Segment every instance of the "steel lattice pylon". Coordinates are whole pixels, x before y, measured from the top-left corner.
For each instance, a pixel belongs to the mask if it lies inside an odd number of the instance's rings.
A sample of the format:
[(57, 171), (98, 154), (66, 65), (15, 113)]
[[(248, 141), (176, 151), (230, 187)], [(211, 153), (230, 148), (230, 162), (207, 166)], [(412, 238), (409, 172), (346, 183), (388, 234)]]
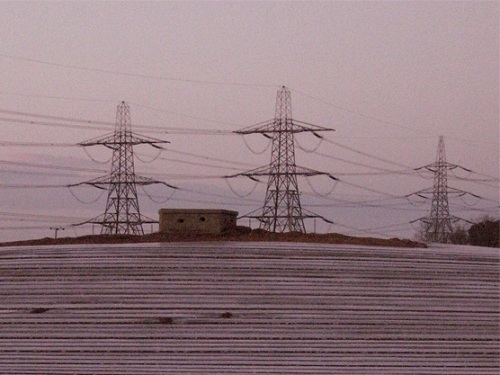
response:
[(482, 198), (474, 194), (448, 186), (448, 171), (459, 169), (469, 172), (473, 171), (458, 165), (449, 163), (446, 160), (444, 140), (443, 136), (439, 137), (437, 154), (435, 162), (415, 169), (416, 171), (425, 170), (433, 173), (433, 177), (434, 183), (432, 188), (425, 189), (406, 195), (407, 198), (413, 195), (426, 199), (428, 196), (432, 196), (431, 209), (430, 215), (412, 221), (411, 223), (419, 221), (423, 224), (421, 228), (424, 240), (432, 242), (448, 243), (453, 232), (453, 224), (459, 221), (470, 223), (472, 222), (450, 214), (449, 209), (448, 196), (461, 196), (470, 195), (477, 198)]
[(295, 162), (294, 140), (290, 90), (283, 87), (277, 94), (273, 132), (272, 147), (270, 165), (270, 171), (261, 219), (261, 228), (274, 232), (305, 232), (299, 189), (297, 179), (297, 170)]
[(261, 215), (253, 216), (248, 215), (244, 217), (254, 217), (260, 221), (260, 228), (272, 232), (305, 232), (304, 218), (311, 218), (318, 217), (328, 221), (320, 216), (312, 213), (304, 214), (300, 200), (300, 193), (297, 180), (298, 175), (307, 176), (326, 175), (334, 180), (338, 180), (329, 174), (302, 167), (297, 166), (295, 162), (294, 134), (301, 132), (311, 132), (321, 138), (316, 132), (334, 130), (298, 121), (292, 119), (291, 96), (289, 90), (283, 86), (277, 93), (275, 116), (274, 120), (235, 132), (242, 135), (260, 133), (272, 139), (272, 147), (271, 158), (269, 166), (258, 168), (250, 171), (227, 177), (244, 176), (252, 178), (259, 176), (268, 176), (266, 193)]
[(94, 186), (103, 189), (108, 188), (108, 195), (104, 214), (87, 222), (101, 225), (101, 234), (126, 234), (141, 235), (145, 233), (141, 224), (158, 222), (144, 217), (140, 212), (137, 190), (137, 185), (146, 185), (161, 183), (172, 188), (176, 187), (146, 177), (136, 176), (134, 168), (134, 162), (133, 145), (147, 144), (160, 149), (156, 144), (169, 142), (136, 135), (131, 131), (131, 122), (130, 107), (123, 101), (117, 108), (115, 130), (113, 134), (80, 143), (83, 147), (98, 145), (106, 146), (112, 150), (112, 164), (110, 174), (96, 179), (81, 183)]
[(117, 107), (116, 122), (116, 129), (113, 136), (112, 143), (108, 144), (113, 151), (111, 176), (106, 206), (102, 223), (101, 234), (144, 234), (142, 224), (136, 187), (132, 141), (130, 107), (123, 103)]
[(439, 136), (439, 140), (436, 161), (433, 165), (427, 166), (427, 169), (434, 173), (433, 195), (432, 199), (430, 216), (423, 220), (425, 227), (426, 239), (435, 242), (447, 243), (452, 232), (452, 219), (449, 212), (448, 193), (447, 175), (448, 167), (446, 160), (444, 140), (443, 136)]

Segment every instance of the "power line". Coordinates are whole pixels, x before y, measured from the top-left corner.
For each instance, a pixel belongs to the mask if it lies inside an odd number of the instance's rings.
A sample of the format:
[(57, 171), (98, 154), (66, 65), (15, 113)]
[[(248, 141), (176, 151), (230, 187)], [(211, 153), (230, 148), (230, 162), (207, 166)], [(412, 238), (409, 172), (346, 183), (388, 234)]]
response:
[(0, 168), (0, 172), (8, 174), (17, 175), (41, 176), (57, 177), (79, 177), (83, 176), (81, 174), (71, 173), (58, 172), (50, 171), (52, 172), (46, 171), (33, 171), (19, 170)]
[[(225, 159), (212, 157), (208, 156), (185, 151), (175, 150), (170, 147), (164, 150), (168, 153), (168, 152), (175, 153), (180, 155), (191, 156), (200, 159), (224, 163), (225, 164), (248, 167), (249, 166), (253, 166), (253, 164), (244, 162), (238, 162), (233, 160), (229, 160)], [(170, 159), (161, 158), (160, 159), (168, 160)]]
[[(205, 192), (184, 188), (179, 188), (174, 191), (178, 194), (168, 196), (153, 194), (147, 192), (143, 188), (143, 193), (149, 198), (153, 201), (158, 200), (169, 200), (175, 202), (181, 202), (202, 203), (211, 205), (215, 204), (219, 205), (240, 206), (255, 206), (255, 203), (259, 203), (260, 201), (253, 199), (245, 197), (223, 195), (214, 193)], [(197, 195), (205, 196), (210, 197), (210, 200), (195, 199), (187, 198), (183, 198), (179, 197), (179, 193), (186, 193), (184, 192), (191, 193)], [(212, 198), (219, 198), (225, 201), (215, 200)]]
[[(0, 117), (0, 121), (32, 125), (46, 126), (68, 128), (87, 129), (105, 131), (115, 125), (111, 122), (98, 120), (83, 119), (59, 116), (47, 115), (28, 112), (16, 111), (0, 109), (0, 113), (15, 117)], [(188, 135), (222, 135), (226, 136), (231, 135), (235, 135), (233, 131), (222, 129), (190, 128), (182, 127), (169, 127), (134, 124), (134, 128), (138, 128), (143, 131), (152, 133)], [(203, 120), (206, 121), (219, 123), (217, 120)], [(41, 121), (43, 120), (50, 120), (58, 122)], [(189, 117), (195, 118), (193, 116), (184, 116)]]
[(210, 85), (235, 86), (261, 88), (276, 88), (278, 85), (261, 84), (227, 81), (213, 81), (209, 80), (187, 79), (172, 77), (124, 72), (105, 69), (92, 68), (69, 64), (65, 64), (29, 58), (4, 54), (0, 54), (0, 57), (14, 60), (51, 66), (62, 68), (82, 71), (102, 73), (119, 76), (131, 77), (145, 79), (150, 79), (174, 82), (192, 83)]
[(75, 118), (71, 117), (59, 116), (40, 114), (29, 112), (17, 111), (5, 109), (0, 109), (0, 113), (5, 113), (3, 114), (17, 116), (38, 118), (48, 120), (71, 122), (89, 124), (95, 124), (112, 126), (114, 125), (112, 122), (93, 120)]
[(17, 230), (24, 231), (29, 230), (33, 230), (50, 229), (50, 227), (46, 225), (42, 226), (41, 225), (37, 226), (26, 226), (24, 225), (20, 227), (16, 226), (0, 226), (0, 230), (17, 231)]
[(15, 221), (46, 221), (50, 220), (56, 222), (64, 222), (70, 220), (77, 221), (82, 219), (79, 217), (74, 217), (57, 215), (53, 215), (33, 214), (29, 213), (9, 212), (1, 211), (0, 214), (3, 217), (2, 220)]
[(343, 145), (337, 142), (332, 141), (326, 138), (325, 137), (325, 142), (329, 143), (343, 149), (345, 149), (358, 154), (380, 161), (396, 166), (407, 169), (412, 169), (412, 167), (405, 165), (401, 163), (395, 162), (391, 160), (376, 156), (372, 154), (357, 150), (351, 147)]
[(335, 172), (336, 175), (363, 175), (365, 174), (370, 175), (375, 173), (386, 174), (409, 174), (414, 172), (414, 168), (409, 168), (402, 170), (392, 170), (384, 168), (372, 166), (364, 163), (357, 162), (351, 161), (347, 159), (338, 157), (328, 154), (322, 152), (316, 151), (315, 154), (329, 159), (339, 161), (348, 164), (353, 165), (375, 170), (379, 171), (381, 172), (369, 172), (361, 173), (363, 172), (353, 173), (349, 173)]
[(109, 130), (102, 127), (90, 125), (80, 124), (70, 124), (66, 123), (50, 122), (30, 119), (14, 118), (0, 117), (0, 121), (11, 123), (31, 125), (45, 126), (52, 127), (56, 127), (70, 129), (80, 129), (101, 130), (99, 131), (105, 130)]
[[(228, 125), (235, 126), (239, 126), (238, 124), (230, 122), (216, 120), (203, 118), (201, 117), (183, 114), (176, 112), (155, 108), (137, 103), (133, 102), (130, 102), (132, 105), (147, 109), (154, 112), (159, 113), (173, 115), (190, 119), (212, 123)], [(206, 129), (207, 131), (211, 129)], [(184, 129), (182, 128), (177, 128), (180, 129)]]
[(392, 198), (402, 198), (404, 197), (394, 195), (389, 193), (384, 192), (371, 188), (367, 187), (357, 184), (341, 179), (340, 182), (341, 183), (363, 190), (378, 194)]
[(30, 147), (28, 148), (37, 147), (74, 147), (78, 146), (77, 144), (73, 143), (66, 143), (44, 142), (27, 142), (7, 141), (0, 141), (0, 147)]
[(89, 172), (103, 172), (103, 170), (101, 169), (86, 168), (56, 165), (46, 164), (34, 163), (22, 162), (6, 160), (0, 160), (0, 165), (4, 164), (18, 167), (37, 168), (43, 169), (66, 170), (70, 171)]
[[(362, 163), (353, 162), (345, 159), (337, 158), (324, 153), (316, 152), (317, 155), (363, 167), (373, 169), (377, 172), (343, 173), (337, 174), (344, 176), (372, 176), (393, 174), (398, 175), (411, 175), (414, 170), (402, 164), (342, 145), (326, 139), (326, 142), (373, 159), (405, 168), (401, 170), (394, 170), (372, 166)], [(168, 150), (166, 151), (200, 159), (214, 161), (214, 164), (175, 159), (162, 158), (160, 159), (192, 165), (232, 170), (236, 170), (235, 165), (244, 165), (251, 166), (251, 164), (216, 158), (184, 151)], [(19, 119), (31, 123), (38, 122), (51, 123), (56, 126), (86, 126), (89, 120), (76, 119), (69, 117), (50, 116), (30, 113), (10, 111), (16, 112), (10, 116), (18, 116), (16, 113), (23, 113), (29, 116), (33, 114), (35, 119)], [(11, 166), (33, 168), (89, 172), (98, 170), (71, 167), (18, 162), (12, 162)], [(74, 147), (76, 144), (64, 143), (16, 142), (0, 142), (0, 146), (25, 147), (47, 147), (51, 146)], [(31, 189), (58, 188), (68, 185), (18, 184), (0, 184), (0, 188), (22, 188)], [(170, 177), (189, 180), (219, 178), (225, 176), (207, 175), (192, 175), (186, 173), (180, 174), (162, 175)], [(393, 198), (402, 198), (365, 186), (341, 180), (344, 184), (364, 190)], [(499, 179), (486, 175), (482, 175), (493, 178), (489, 180), (483, 180), (455, 177), (461, 180), (477, 183), (495, 181)], [(270, 122), (260, 123), (259, 133), (266, 135), (269, 131)], [(257, 167), (249, 172), (255, 172), (254, 175), (268, 176), (268, 171)], [(183, 134), (181, 128), (168, 128), (144, 126), (143, 128), (158, 131), (162, 129), (179, 129), (179, 134)], [(301, 122), (295, 132), (304, 132), (309, 124)], [(308, 175), (315, 175), (315, 171), (304, 168), (298, 171)], [(200, 129), (187, 129), (185, 134), (194, 135)], [(215, 130), (212, 134), (235, 134), (236, 132), (219, 131)], [(51, 121), (67, 121), (67, 124), (52, 123)], [(249, 134), (252, 130), (246, 127), (245, 134)], [(97, 126), (99, 122), (95, 121), (91, 124)], [(200, 131), (199, 135), (210, 134)], [(390, 206), (382, 206), (391, 209), (397, 209)], [(352, 204), (362, 204), (362, 202), (352, 202)], [(376, 207), (371, 204), (364, 207)], [(463, 169), (469, 172), (477, 173), (467, 169)], [(251, 175), (247, 171), (244, 175)], [(108, 123), (102, 122), (106, 127)], [(225, 167), (222, 163), (230, 165)], [(79, 121), (86, 121), (80, 124)], [(48, 121), (38, 121), (42, 119)], [(200, 192), (191, 191), (199, 194)]]
[(0, 188), (5, 189), (43, 189), (62, 188), (67, 188), (67, 185), (55, 184), (8, 184), (0, 183)]
[(356, 115), (360, 117), (378, 122), (384, 124), (389, 125), (403, 129), (408, 130), (415, 133), (426, 133), (421, 131), (389, 121), (380, 119), (370, 115), (365, 114), (357, 110), (335, 104), (325, 100), (306, 93), (302, 91), (298, 90), (292, 90), (308, 98), (322, 103), (329, 106), (340, 110), (346, 112)]
[(198, 195), (228, 199), (234, 199), (238, 201), (239, 202), (242, 200), (249, 202), (261, 202), (259, 201), (254, 199), (250, 199), (245, 197), (244, 198), (238, 197), (232, 197), (216, 193), (212, 193), (205, 191), (199, 191), (184, 187), (183, 188), (179, 188), (180, 191), (183, 191)]
[[(378, 118), (374, 116), (366, 114), (360, 111), (343, 106), (332, 103), (321, 98), (316, 97), (299, 90), (292, 90), (308, 98), (322, 103), (326, 105), (340, 110), (346, 112), (350, 113), (363, 118), (387, 125), (410, 131), (414, 133), (426, 134), (435, 138), (436, 134), (432, 134), (421, 130), (419, 130), (390, 121)], [(465, 139), (457, 137), (449, 136), (447, 138), (458, 141), (469, 143), (484, 143), (496, 145), (500, 145), (500, 142), (494, 141), (476, 141), (469, 139)]]
[(224, 177), (225, 176), (217, 175), (212, 175), (190, 174), (184, 174), (178, 173), (180, 174), (169, 173), (171, 174), (163, 173), (150, 173), (146, 176), (153, 177), (158, 177), (177, 180), (197, 180), (218, 179), (223, 179)]

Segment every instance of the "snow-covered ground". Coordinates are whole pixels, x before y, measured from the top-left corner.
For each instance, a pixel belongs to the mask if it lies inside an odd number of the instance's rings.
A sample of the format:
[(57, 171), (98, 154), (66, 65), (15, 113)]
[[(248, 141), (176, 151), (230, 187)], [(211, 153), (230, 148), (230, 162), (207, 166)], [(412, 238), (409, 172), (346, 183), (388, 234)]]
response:
[(427, 249), (381, 248), (355, 246), (285, 243), (229, 243), (180, 243), (86, 246), (80, 245), (53, 247), (13, 247), (0, 249), (0, 374), (15, 374), (330, 374), (499, 374), (499, 249), (437, 245)]

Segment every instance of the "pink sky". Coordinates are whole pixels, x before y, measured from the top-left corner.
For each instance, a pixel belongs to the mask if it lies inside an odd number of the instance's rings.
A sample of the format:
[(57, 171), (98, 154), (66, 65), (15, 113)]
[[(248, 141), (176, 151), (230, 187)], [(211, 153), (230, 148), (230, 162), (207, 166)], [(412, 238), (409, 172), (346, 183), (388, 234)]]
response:
[[(359, 151), (415, 168), (434, 161), (439, 135), (444, 135), (448, 160), (495, 179), (488, 183), (453, 181), (449, 184), (488, 198), (486, 214), (498, 214), (490, 209), (498, 199), (499, 153), (499, 5), (498, 1), (462, 2), (344, 2), (0, 2), (0, 110), (110, 122), (114, 122), (116, 106), (122, 99), (130, 103), (133, 124), (174, 128), (234, 130), (273, 118), (276, 92), (282, 84), (291, 89), (294, 118), (337, 130), (328, 139)], [(371, 169), (297, 151), (297, 164), (344, 175), (349, 182), (399, 196), (433, 185), (431, 180), (397, 176), (346, 176), (350, 173), (367, 172)], [(171, 149), (260, 166), (269, 162), (269, 153), (253, 155), (238, 136), (175, 135), (147, 134), (171, 141)], [(102, 213), (104, 201), (83, 207), (65, 193), (53, 192), (15, 191), (16, 199), (8, 198), (12, 190), (1, 190), (0, 211), (75, 216), (75, 210), (85, 217)], [(14, 116), (1, 113), (0, 130), (2, 141), (75, 143), (104, 134), (107, 129), (67, 128), (13, 123)], [(231, 172), (194, 166), (199, 160), (186, 156), (165, 154), (166, 159), (183, 159), (191, 164), (165, 160), (135, 167), (140, 174), (160, 176), (166, 181), (191, 189), (222, 191), (230, 195), (223, 180), (169, 180), (174, 174), (219, 175)], [(81, 165), (88, 160), (82, 150), (67, 148), (30, 148), (0, 147), (0, 160), (27, 160), (46, 164)], [(345, 211), (333, 207), (322, 214), (339, 223), (361, 228), (376, 227), (381, 218), (370, 219), (360, 209)], [(397, 167), (324, 142), (317, 151), (360, 164), (393, 169)], [(332, 196), (349, 200), (376, 198), (373, 193), (339, 184)], [(389, 225), (406, 222), (426, 213), (401, 210), (383, 215)], [(29, 182), (43, 177), (0, 171), (0, 182), (12, 181)], [(264, 198), (261, 187), (257, 188), (248, 207), (229, 206), (243, 213), (259, 207)], [(266, 139), (257, 137), (247, 140), (258, 149), (265, 147)], [(0, 239), (18, 238), (20, 233), (0, 230)], [(61, 177), (61, 183), (90, 178), (88, 172), (70, 180)], [(329, 191), (328, 182), (318, 180), (317, 190)], [(313, 138), (303, 138), (300, 143), (309, 148), (315, 145)], [(458, 212), (460, 216), (476, 217), (485, 212)], [(145, 203), (147, 214), (155, 215), (156, 206)], [(172, 200), (168, 205), (183, 207), (189, 203)], [(304, 192), (311, 191), (306, 182), (300, 182)], [(109, 168), (89, 163), (88, 168)], [(244, 180), (235, 187), (245, 190)], [(0, 227), (20, 224), (3, 222)]]

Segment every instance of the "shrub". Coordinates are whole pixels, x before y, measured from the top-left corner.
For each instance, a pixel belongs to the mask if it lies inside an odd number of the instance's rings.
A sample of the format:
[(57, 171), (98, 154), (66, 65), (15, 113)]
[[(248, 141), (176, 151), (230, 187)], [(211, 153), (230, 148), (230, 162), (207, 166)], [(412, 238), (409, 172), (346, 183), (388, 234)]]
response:
[(469, 232), (470, 244), (477, 246), (496, 247), (500, 247), (500, 221), (498, 220), (494, 221), (490, 219), (484, 219), (484, 220), (475, 224), (470, 227)]

